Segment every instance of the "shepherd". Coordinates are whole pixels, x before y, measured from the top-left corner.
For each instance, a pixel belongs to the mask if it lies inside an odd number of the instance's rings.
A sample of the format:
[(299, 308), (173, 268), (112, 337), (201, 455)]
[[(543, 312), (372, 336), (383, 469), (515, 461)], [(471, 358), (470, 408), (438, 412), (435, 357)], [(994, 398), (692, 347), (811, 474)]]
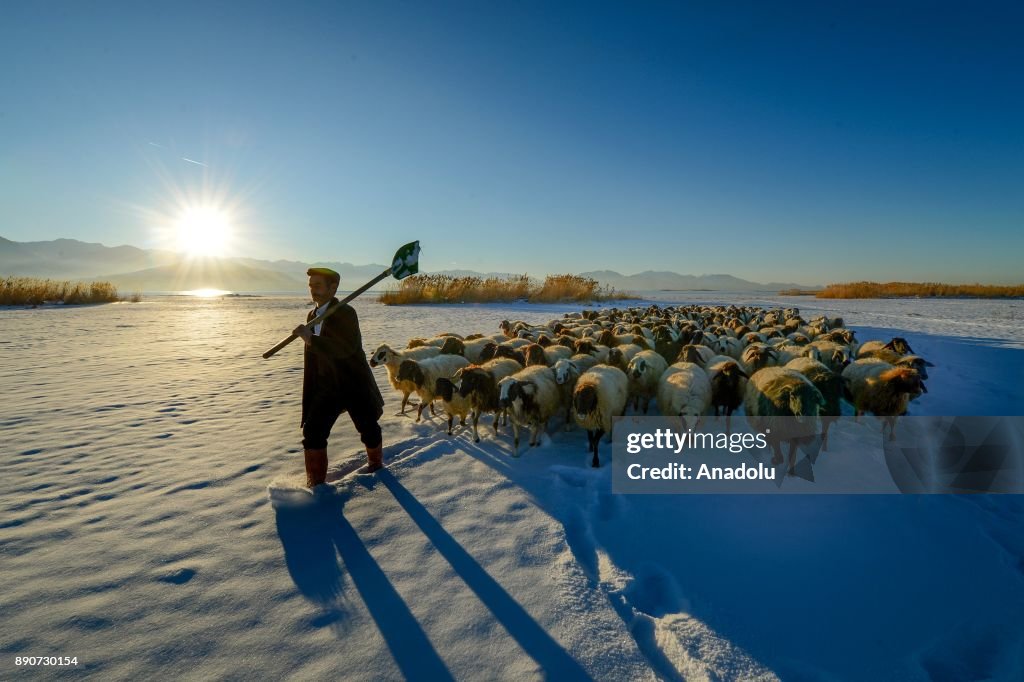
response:
[(308, 488), (327, 482), (327, 441), (338, 416), (347, 411), (366, 449), (368, 473), (376, 472), (383, 467), (382, 433), (378, 422), (383, 413), (383, 399), (364, 354), (357, 314), (347, 303), (389, 275), (399, 280), (418, 272), (419, 241), (404, 245), (396, 252), (391, 266), (341, 301), (335, 298), (341, 275), (332, 269), (315, 267), (307, 270), (309, 291), (316, 307), (308, 313), (306, 324), (297, 326), (290, 336), (263, 354), (267, 360), (298, 337), (305, 342), (301, 424)]
[(378, 471), (383, 465), (382, 434), (378, 421), (382, 415), (384, 402), (363, 351), (357, 315), (353, 307), (334, 298), (341, 280), (338, 272), (327, 268), (310, 268), (307, 272), (310, 295), (317, 307), (308, 313), (307, 323), (334, 307), (332, 314), (312, 326), (300, 325), (292, 332), (305, 343), (302, 395), (302, 426), (307, 486), (312, 488), (325, 482), (328, 468), (327, 443), (332, 428), (339, 415), (347, 411), (366, 449), (368, 472)]

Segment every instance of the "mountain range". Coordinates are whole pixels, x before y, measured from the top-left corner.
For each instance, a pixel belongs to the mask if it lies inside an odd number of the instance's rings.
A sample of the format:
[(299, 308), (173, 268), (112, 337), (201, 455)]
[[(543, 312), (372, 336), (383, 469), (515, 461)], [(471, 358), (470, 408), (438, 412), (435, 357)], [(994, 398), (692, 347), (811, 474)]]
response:
[[(338, 271), (342, 277), (342, 289), (353, 289), (382, 272), (387, 266), (383, 264), (356, 265), (351, 263), (327, 262), (310, 263), (282, 260), (271, 261), (247, 258), (216, 258), (188, 259), (174, 252), (139, 248), (127, 245), (112, 247), (70, 239), (29, 242), (16, 242), (0, 237), (0, 275), (66, 279), (97, 279), (109, 281), (122, 290), (132, 291), (163, 292), (212, 288), (233, 291), (264, 292), (305, 292), (305, 272), (309, 267), (324, 266)], [(776, 282), (761, 284), (726, 274), (689, 275), (666, 271), (647, 271), (632, 275), (623, 275), (611, 269), (578, 273), (621, 291), (691, 290), (742, 291), (771, 291), (819, 288), (800, 284)], [(482, 273), (466, 270), (446, 270), (433, 273), (457, 276), (500, 277), (509, 273)], [(389, 286), (386, 280), (379, 288)]]

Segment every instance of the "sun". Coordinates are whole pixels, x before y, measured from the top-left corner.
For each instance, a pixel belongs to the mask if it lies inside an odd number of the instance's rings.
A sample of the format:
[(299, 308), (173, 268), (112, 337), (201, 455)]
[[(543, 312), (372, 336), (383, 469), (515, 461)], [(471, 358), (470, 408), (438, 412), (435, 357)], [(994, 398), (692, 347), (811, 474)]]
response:
[(185, 208), (176, 223), (177, 249), (191, 256), (215, 257), (224, 256), (231, 239), (231, 222), (227, 213), (222, 210), (207, 206)]

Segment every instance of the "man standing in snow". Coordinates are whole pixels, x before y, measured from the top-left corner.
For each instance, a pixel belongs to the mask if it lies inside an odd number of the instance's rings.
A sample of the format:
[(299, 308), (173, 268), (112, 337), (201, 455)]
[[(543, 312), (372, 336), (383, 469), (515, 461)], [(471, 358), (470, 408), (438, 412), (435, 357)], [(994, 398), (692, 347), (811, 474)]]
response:
[(311, 268), (307, 271), (310, 294), (317, 307), (308, 313), (307, 322), (332, 307), (338, 307), (330, 316), (310, 330), (302, 324), (292, 332), (305, 342), (302, 405), (302, 423), (307, 486), (311, 488), (326, 481), (327, 467), (327, 440), (334, 424), (340, 414), (347, 411), (366, 448), (368, 470), (373, 473), (382, 467), (382, 433), (378, 421), (383, 413), (383, 399), (367, 362), (361, 343), (361, 336), (356, 313), (348, 304), (342, 304), (334, 297), (340, 283), (340, 274), (328, 268)]

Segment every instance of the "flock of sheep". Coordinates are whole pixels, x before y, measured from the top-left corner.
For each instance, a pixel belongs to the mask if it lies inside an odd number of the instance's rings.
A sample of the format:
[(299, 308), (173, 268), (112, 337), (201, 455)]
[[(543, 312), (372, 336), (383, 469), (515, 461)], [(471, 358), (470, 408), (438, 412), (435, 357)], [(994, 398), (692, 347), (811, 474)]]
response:
[[(370, 357), (371, 366), (385, 365), (391, 385), (402, 394), (402, 415), (414, 391), (419, 398), (416, 420), (439, 399), (447, 415), (449, 436), (457, 416), (463, 425), (469, 416), (477, 443), (480, 415), (491, 412), (496, 435), (501, 418), (512, 423), (514, 451), (518, 455), (520, 428), (529, 429), (529, 445), (536, 445), (551, 418), (563, 414), (567, 430), (574, 421), (587, 430), (593, 467), (599, 467), (598, 444), (603, 434), (611, 438), (613, 416), (624, 415), (628, 405), (647, 414), (653, 399), (662, 415), (681, 417), (686, 425), (696, 427), (701, 417), (726, 415), (726, 420), (741, 407), (754, 429), (769, 430), (777, 417), (796, 417), (799, 423), (813, 423), (827, 450), (829, 425), (840, 415), (841, 400), (850, 401), (857, 416), (868, 412), (886, 418), (891, 438), (896, 417), (905, 413), (909, 402), (927, 391), (923, 382), (931, 363), (914, 354), (904, 338), (858, 343), (852, 330), (844, 328), (842, 319), (821, 317), (805, 321), (796, 308), (766, 310), (758, 307), (656, 306), (572, 313), (543, 325), (502, 321), (499, 334), (462, 336), (444, 333), (428, 339), (413, 339), (404, 350), (381, 344)], [(773, 464), (782, 462), (780, 442), (790, 440), (789, 471), (795, 465), (795, 440), (784, 437), (785, 429), (775, 429)]]

